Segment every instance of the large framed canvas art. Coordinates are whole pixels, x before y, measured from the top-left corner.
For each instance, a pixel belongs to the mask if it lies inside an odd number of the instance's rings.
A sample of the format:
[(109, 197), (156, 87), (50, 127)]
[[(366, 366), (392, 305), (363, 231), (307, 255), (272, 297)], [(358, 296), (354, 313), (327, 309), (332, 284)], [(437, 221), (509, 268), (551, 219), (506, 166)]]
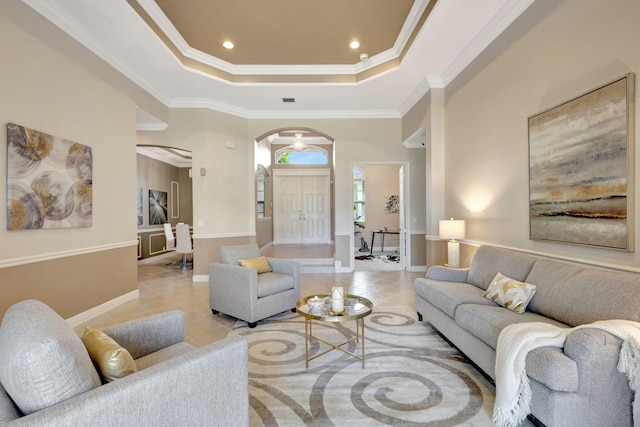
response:
[(529, 155), (530, 239), (580, 245), (633, 252), (634, 248), (633, 230), (634, 136), (634, 74), (629, 74), (562, 104), (528, 118), (529, 142)]
[(16, 124), (7, 123), (7, 230), (92, 227), (92, 148)]
[(168, 207), (167, 196), (167, 192), (153, 190), (149, 190), (149, 225), (153, 225), (162, 224), (168, 222), (167, 217)]

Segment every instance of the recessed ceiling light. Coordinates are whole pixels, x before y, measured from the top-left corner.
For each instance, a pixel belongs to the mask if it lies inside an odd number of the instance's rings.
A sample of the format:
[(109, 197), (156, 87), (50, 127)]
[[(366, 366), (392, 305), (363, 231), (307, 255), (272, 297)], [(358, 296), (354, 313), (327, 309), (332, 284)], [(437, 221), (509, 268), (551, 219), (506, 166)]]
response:
[(360, 45), (359, 41), (355, 40), (353, 40), (349, 45), (351, 49), (357, 49), (361, 46)]
[(223, 47), (225, 47), (227, 49), (232, 49), (234, 48), (234, 44), (230, 41), (226, 41), (223, 43)]

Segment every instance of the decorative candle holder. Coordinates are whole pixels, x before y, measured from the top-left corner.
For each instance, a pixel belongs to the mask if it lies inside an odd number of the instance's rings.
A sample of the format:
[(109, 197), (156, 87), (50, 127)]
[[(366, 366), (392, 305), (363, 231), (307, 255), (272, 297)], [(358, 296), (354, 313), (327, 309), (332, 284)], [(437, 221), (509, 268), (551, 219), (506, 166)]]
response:
[(344, 288), (341, 286), (333, 286), (331, 294), (331, 307), (333, 312), (337, 314), (344, 312)]

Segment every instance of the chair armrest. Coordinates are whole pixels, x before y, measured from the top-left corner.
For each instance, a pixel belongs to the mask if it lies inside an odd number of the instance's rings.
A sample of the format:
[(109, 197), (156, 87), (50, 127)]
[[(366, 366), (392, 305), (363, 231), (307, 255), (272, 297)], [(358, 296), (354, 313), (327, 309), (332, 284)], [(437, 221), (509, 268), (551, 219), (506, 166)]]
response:
[(257, 272), (255, 269), (237, 265), (218, 263), (211, 263), (209, 267), (209, 272), (210, 290), (214, 288), (217, 294), (219, 292), (225, 294), (242, 295), (246, 296), (253, 295), (257, 298)]
[(123, 347), (128, 350), (134, 359), (139, 358), (159, 350), (184, 341), (185, 339), (185, 322), (184, 312), (177, 310), (162, 313), (133, 320), (115, 325), (100, 328), (103, 332), (112, 338)]
[(209, 266), (209, 302), (211, 308), (237, 318), (249, 321), (253, 316), (257, 309), (258, 299), (258, 275), (255, 269), (228, 264), (218, 263), (211, 263)]
[(209, 425), (216, 422), (223, 422), (225, 426), (248, 426), (248, 370), (247, 341), (240, 337), (230, 337), (223, 340), (194, 350), (61, 402), (50, 407), (13, 421), (11, 425), (38, 426), (84, 425), (101, 426), (134, 425)]
[(431, 279), (445, 281), (465, 283), (466, 281), (469, 269), (467, 268), (453, 268), (441, 266), (431, 266), (427, 271), (426, 278)]
[(281, 259), (273, 258), (267, 258), (272, 268), (273, 272), (293, 276), (297, 288), (299, 287), (300, 267), (300, 263), (297, 261)]

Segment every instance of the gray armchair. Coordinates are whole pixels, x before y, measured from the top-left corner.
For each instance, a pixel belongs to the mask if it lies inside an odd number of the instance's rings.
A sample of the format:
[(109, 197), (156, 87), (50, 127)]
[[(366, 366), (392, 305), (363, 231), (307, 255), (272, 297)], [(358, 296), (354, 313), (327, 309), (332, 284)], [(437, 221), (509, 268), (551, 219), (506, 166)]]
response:
[(255, 327), (258, 321), (288, 310), (295, 311), (296, 302), (300, 299), (300, 264), (296, 261), (271, 258), (267, 259), (273, 271), (259, 274), (256, 269), (240, 266), (239, 260), (259, 257), (260, 253), (256, 243), (246, 245), (232, 246), (224, 246), (220, 248), (221, 263), (210, 263), (209, 271), (210, 306), (214, 314), (223, 313), (247, 322), (250, 327)]
[(248, 382), (247, 341), (232, 337), (197, 349), (184, 341), (184, 313), (172, 311), (100, 329), (128, 351), (135, 360), (137, 372), (111, 382), (103, 384), (80, 338), (67, 322), (40, 301), (28, 300), (12, 306), (6, 313), (0, 327), (0, 425), (17, 426), (190, 426), (203, 425), (248, 426)]

